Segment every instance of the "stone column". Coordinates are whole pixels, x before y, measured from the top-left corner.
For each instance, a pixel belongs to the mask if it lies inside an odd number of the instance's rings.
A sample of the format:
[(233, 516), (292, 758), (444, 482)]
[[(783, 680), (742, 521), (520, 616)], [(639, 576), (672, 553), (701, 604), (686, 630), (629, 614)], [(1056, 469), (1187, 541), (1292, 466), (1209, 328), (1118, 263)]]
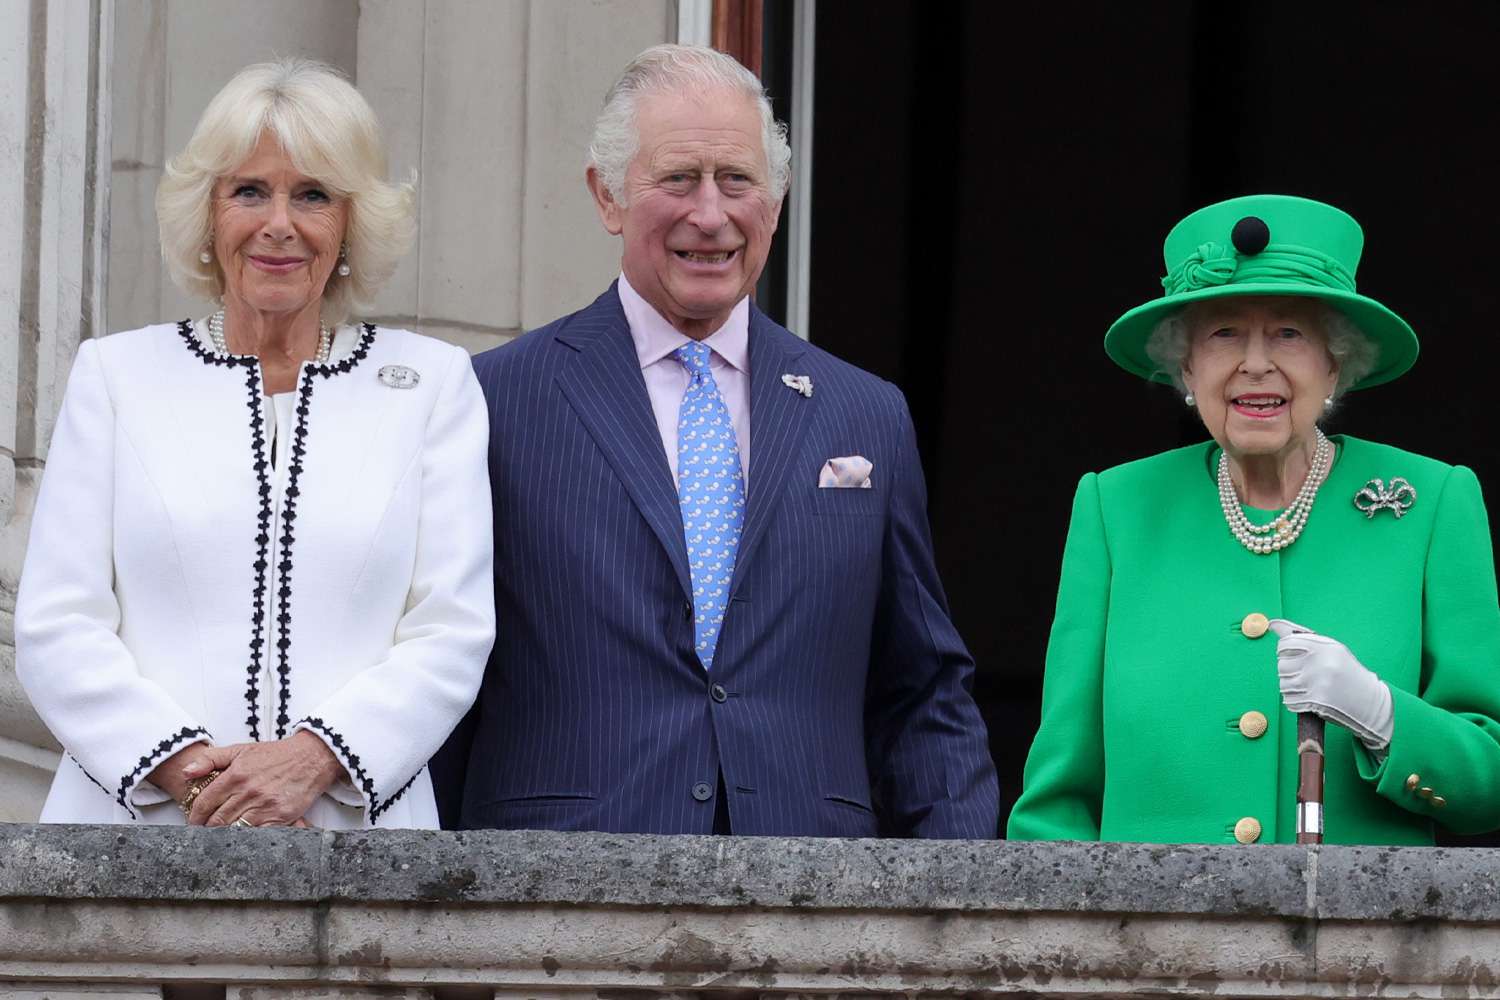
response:
[(110, 138), (108, 107), (113, 16), (112, 0), (49, 3), (45, 0), (0, 0), (0, 232), (7, 234), (0, 242), (0, 822), (34, 819), (59, 758), (57, 746), (20, 691), (14, 672), (14, 606), (34, 499), (54, 421), (78, 342), (103, 332)]

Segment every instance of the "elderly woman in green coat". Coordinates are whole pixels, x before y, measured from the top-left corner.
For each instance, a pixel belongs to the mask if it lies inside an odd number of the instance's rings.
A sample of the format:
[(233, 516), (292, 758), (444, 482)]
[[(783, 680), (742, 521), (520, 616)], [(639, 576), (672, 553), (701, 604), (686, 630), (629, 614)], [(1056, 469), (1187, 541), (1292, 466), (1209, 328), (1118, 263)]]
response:
[(1488, 523), (1478, 483), (1471, 470), (1354, 437), (1324, 434), (1319, 424), (1344, 391), (1373, 387), (1404, 374), (1417, 357), (1417, 340), (1404, 320), (1354, 289), (1363, 236), (1354, 219), (1330, 206), (1300, 198), (1254, 195), (1209, 206), (1185, 218), (1165, 240), (1166, 295), (1121, 316), (1105, 337), (1106, 353), (1131, 374), (1176, 385), (1213, 440), (1083, 476), (1074, 501), (1046, 664), (1041, 724), (1026, 764), (1024, 790), (1009, 820), (1009, 838), (1216, 843), (1293, 842), (1297, 828), (1297, 712), (1326, 718), (1324, 836), (1328, 843), (1431, 844), (1436, 823), (1466, 834), (1500, 827), (1500, 613)]

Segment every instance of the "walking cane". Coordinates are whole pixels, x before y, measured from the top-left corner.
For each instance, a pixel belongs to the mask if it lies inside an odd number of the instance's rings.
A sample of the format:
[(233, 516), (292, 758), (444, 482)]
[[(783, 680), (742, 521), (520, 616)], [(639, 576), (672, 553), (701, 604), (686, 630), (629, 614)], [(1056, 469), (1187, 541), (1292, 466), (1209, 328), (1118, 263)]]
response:
[(1296, 844), (1321, 844), (1323, 840), (1324, 754), (1324, 719), (1310, 712), (1297, 715), (1298, 758), (1297, 819)]

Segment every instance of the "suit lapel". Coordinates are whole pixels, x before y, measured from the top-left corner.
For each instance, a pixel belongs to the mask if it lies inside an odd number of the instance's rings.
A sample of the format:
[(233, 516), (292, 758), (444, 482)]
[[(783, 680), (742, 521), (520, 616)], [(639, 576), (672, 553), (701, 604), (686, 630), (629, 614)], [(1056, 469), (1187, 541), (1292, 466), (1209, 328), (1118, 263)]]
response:
[(750, 327), (750, 411), (751, 463), (746, 518), (737, 555), (731, 595), (736, 591), (760, 541), (786, 491), (786, 483), (816, 403), (816, 397), (807, 398), (782, 383), (782, 374), (809, 374), (796, 364), (807, 349), (804, 343), (769, 320), (752, 303)]
[(692, 593), (678, 499), (633, 344), (615, 286), (611, 289), (556, 337), (579, 353), (557, 376), (559, 386), (668, 554), (685, 595)]

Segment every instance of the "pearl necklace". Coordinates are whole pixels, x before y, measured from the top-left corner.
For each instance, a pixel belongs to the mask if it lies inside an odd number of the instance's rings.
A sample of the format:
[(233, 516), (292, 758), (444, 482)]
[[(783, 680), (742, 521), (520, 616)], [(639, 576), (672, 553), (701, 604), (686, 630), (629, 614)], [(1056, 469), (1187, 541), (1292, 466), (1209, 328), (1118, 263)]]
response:
[(1217, 475), (1220, 503), (1230, 531), (1245, 548), (1254, 554), (1267, 554), (1280, 551), (1291, 545), (1302, 533), (1319, 489), (1329, 474), (1333, 447), (1320, 428), (1315, 430), (1317, 443), (1310, 469), (1295, 498), (1282, 514), (1269, 524), (1259, 525), (1250, 522), (1243, 511), (1240, 500), (1230, 475), (1227, 454), (1221, 453)]
[[(225, 313), (221, 309), (209, 318), (207, 325), (211, 341), (216, 352), (222, 355), (230, 355), (224, 332)], [(328, 327), (320, 322), (317, 348), (311, 363), (319, 365), (326, 364), (330, 358), (332, 342), (332, 334)]]

